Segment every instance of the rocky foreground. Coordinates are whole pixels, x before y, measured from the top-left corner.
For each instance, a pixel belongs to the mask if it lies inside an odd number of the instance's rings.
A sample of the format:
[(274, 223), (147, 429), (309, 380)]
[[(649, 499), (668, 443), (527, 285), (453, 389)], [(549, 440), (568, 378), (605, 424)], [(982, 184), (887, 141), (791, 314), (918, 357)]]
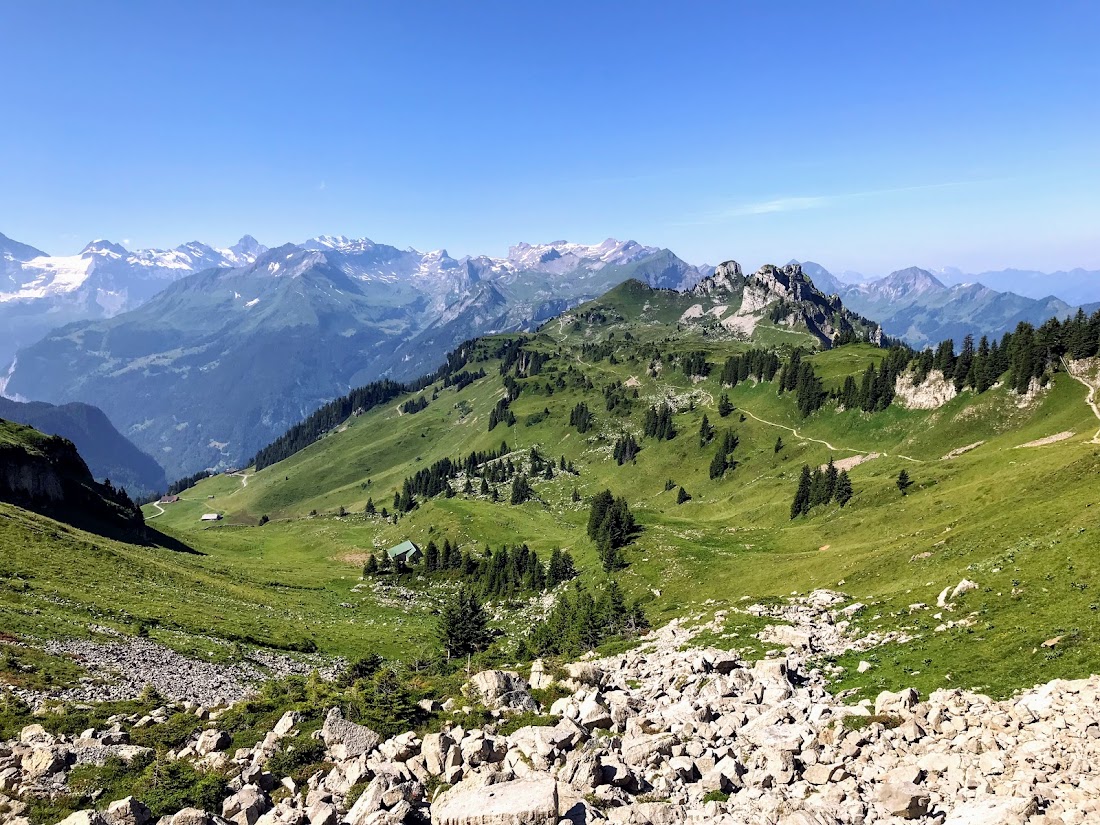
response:
[[(826, 690), (820, 672), (806, 669), (805, 652), (842, 638), (846, 615), (834, 594), (817, 593), (800, 602), (801, 636), (783, 655), (753, 663), (719, 649), (690, 647), (691, 633), (674, 623), (648, 636), (642, 646), (625, 654), (569, 664), (560, 683), (572, 693), (550, 707), (551, 725), (524, 727), (508, 735), (456, 725), (422, 738), (411, 731), (387, 740), (331, 710), (316, 738), (323, 740), (328, 768), (315, 773), (302, 788), (266, 767), (298, 731), (298, 715), (288, 712), (256, 746), (226, 753), (229, 740), (214, 718), (188, 745), (171, 756), (207, 770), (229, 771), (231, 793), (216, 811), (184, 810), (160, 820), (160, 825), (384, 825), (417, 821), (448, 825), (556, 825), (567, 822), (847, 825), (912, 822), (945, 825), (1049, 825), (1100, 822), (1100, 679), (1056, 681), (1002, 702), (959, 690), (939, 690), (923, 700), (913, 689), (879, 695), (875, 702), (849, 706)], [(0, 745), (0, 793), (25, 795), (63, 789), (72, 766), (111, 755), (132, 759), (138, 749), (128, 743), (127, 726), (159, 724), (167, 709), (140, 719), (122, 719), (109, 731), (87, 731), (76, 739), (55, 738), (33, 724), (17, 740)], [(466, 690), (505, 715), (536, 707), (528, 689), (547, 687), (553, 677), (537, 662), (528, 679), (503, 670), (477, 673)], [(150, 825), (148, 808), (129, 797), (69, 816), (65, 825)], [(0, 819), (12, 825), (26, 825), (22, 803), (0, 795)]]

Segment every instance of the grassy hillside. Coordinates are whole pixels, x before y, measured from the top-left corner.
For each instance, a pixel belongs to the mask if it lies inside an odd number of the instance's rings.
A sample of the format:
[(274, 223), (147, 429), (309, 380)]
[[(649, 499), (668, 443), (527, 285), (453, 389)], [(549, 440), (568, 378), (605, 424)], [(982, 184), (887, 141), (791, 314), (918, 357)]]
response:
[[(269, 468), (203, 480), (173, 504), (146, 506), (148, 523), (196, 553), (107, 543), (11, 510), (0, 521), (0, 541), (6, 548), (6, 581), (28, 581), (1, 590), (0, 621), (27, 637), (71, 632), (93, 619), (127, 627), (141, 620), (172, 645), (204, 649), (201, 636), (342, 654), (414, 655), (432, 644), (430, 603), (415, 595), (427, 586), (413, 580), (411, 593), (378, 595), (360, 576), (366, 554), (409, 538), (421, 544), (447, 537), (469, 548), (526, 542), (545, 559), (553, 547), (568, 548), (589, 580), (603, 580), (595, 547), (586, 535), (587, 504), (571, 500), (575, 488), (584, 499), (605, 488), (626, 497), (644, 531), (626, 551), (628, 566), (617, 577), (630, 594), (642, 597), (654, 623), (823, 587), (840, 589), (868, 606), (855, 619), (861, 630), (903, 631), (916, 639), (863, 654), (877, 665), (861, 677), (850, 660), (841, 687), (960, 686), (1001, 694), (1048, 678), (1081, 676), (1100, 669), (1095, 542), (1100, 446), (1089, 442), (1097, 426), (1083, 385), (1060, 373), (1040, 395), (1026, 401), (999, 388), (978, 396), (967, 392), (934, 411), (839, 412), (832, 403), (804, 420), (790, 396), (749, 380), (728, 391), (736, 410), (724, 419), (716, 411), (721, 364), (727, 356), (750, 346), (668, 326), (608, 319), (575, 326), (569, 317), (526, 339), (525, 349), (549, 356), (538, 375), (518, 380), (523, 390), (511, 406), (517, 423), (488, 429), (490, 413), (505, 393), (497, 358), (469, 365), (487, 375), (460, 391), (437, 384), (421, 393), (430, 404), (417, 413), (402, 413), (404, 398), (351, 419), (310, 447)], [(440, 459), (499, 447), (503, 439), (518, 456), (536, 446), (544, 456), (573, 463), (579, 472), (533, 481), (538, 500), (512, 507), (505, 483), (498, 503), (476, 493), (424, 500), (396, 523), (363, 514), (368, 498), (388, 509), (406, 477)], [(792, 522), (788, 515), (800, 468), (869, 453), (880, 455), (849, 470), (856, 495), (846, 507), (826, 506)], [(855, 344), (811, 356), (816, 372), (832, 387), (882, 357), (881, 349)], [(699, 446), (702, 415), (718, 429), (737, 432), (736, 469), (713, 481), (707, 471), (716, 446)], [(664, 399), (676, 404), (676, 438), (661, 442), (641, 436), (643, 411)], [(935, 618), (936, 595), (966, 576), (981, 587), (961, 598), (954, 613)], [(623, 430), (635, 433), (642, 447), (635, 464), (617, 465), (611, 456), (613, 442)], [(701, 382), (679, 371), (677, 355), (706, 350), (712, 374)], [(603, 388), (622, 381), (631, 406), (627, 413), (605, 411)], [(581, 400), (594, 412), (596, 425), (584, 435), (569, 425), (570, 411)], [(904, 467), (915, 483), (903, 498), (894, 482)], [(1075, 435), (1043, 446), (1021, 446), (1063, 432)], [(654, 343), (663, 353), (658, 373), (650, 371)], [(961, 618), (970, 625), (936, 632), (937, 625)], [(207, 511), (225, 516), (213, 526), (198, 519)], [(121, 562), (136, 572), (130, 579), (114, 574)], [(978, 442), (982, 444), (948, 460), (945, 455)], [(681, 484), (693, 499), (676, 504)], [(489, 339), (481, 348), (487, 353), (503, 339)], [(749, 628), (734, 620), (730, 634)]]

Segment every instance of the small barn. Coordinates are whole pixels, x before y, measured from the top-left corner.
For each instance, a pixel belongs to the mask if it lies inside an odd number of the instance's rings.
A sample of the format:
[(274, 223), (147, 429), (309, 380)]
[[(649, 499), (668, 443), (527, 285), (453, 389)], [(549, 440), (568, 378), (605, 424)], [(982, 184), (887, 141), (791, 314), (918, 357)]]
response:
[(169, 504), (176, 503), (180, 500), (178, 495), (165, 495), (160, 498), (158, 502), (160, 504)]
[(200, 521), (207, 522), (212, 522), (221, 520), (222, 518), (221, 514), (217, 513), (206, 513), (201, 516)]
[(424, 557), (419, 547), (411, 541), (407, 540), (395, 546), (390, 548), (386, 552), (390, 561), (395, 563), (401, 561), (407, 564), (414, 564), (419, 562)]

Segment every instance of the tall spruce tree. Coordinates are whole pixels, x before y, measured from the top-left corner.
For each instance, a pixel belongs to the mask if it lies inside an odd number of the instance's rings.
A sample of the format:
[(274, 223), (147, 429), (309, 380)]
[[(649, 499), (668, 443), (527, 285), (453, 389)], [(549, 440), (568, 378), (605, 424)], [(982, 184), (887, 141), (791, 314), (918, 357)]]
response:
[(803, 465), (800, 476), (798, 487), (793, 501), (791, 506), (790, 517), (792, 520), (796, 517), (809, 513), (811, 498), (812, 477), (809, 465)]
[(836, 490), (834, 495), (835, 499), (839, 506), (843, 507), (850, 501), (853, 495), (853, 491), (850, 478), (846, 470), (840, 472), (837, 478)]

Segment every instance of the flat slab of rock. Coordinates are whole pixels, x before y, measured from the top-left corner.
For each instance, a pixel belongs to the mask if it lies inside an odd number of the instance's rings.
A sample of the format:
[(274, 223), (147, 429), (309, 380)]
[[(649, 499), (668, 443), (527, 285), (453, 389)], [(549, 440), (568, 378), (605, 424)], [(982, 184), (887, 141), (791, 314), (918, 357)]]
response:
[(557, 782), (551, 777), (543, 776), (536, 779), (515, 780), (496, 784), (465, 787), (460, 783), (440, 797), (432, 806), (432, 825), (558, 825), (558, 801)]
[(1032, 798), (1022, 798), (989, 796), (977, 800), (959, 805), (952, 809), (944, 825), (1024, 825), (1038, 809), (1036, 800)]

